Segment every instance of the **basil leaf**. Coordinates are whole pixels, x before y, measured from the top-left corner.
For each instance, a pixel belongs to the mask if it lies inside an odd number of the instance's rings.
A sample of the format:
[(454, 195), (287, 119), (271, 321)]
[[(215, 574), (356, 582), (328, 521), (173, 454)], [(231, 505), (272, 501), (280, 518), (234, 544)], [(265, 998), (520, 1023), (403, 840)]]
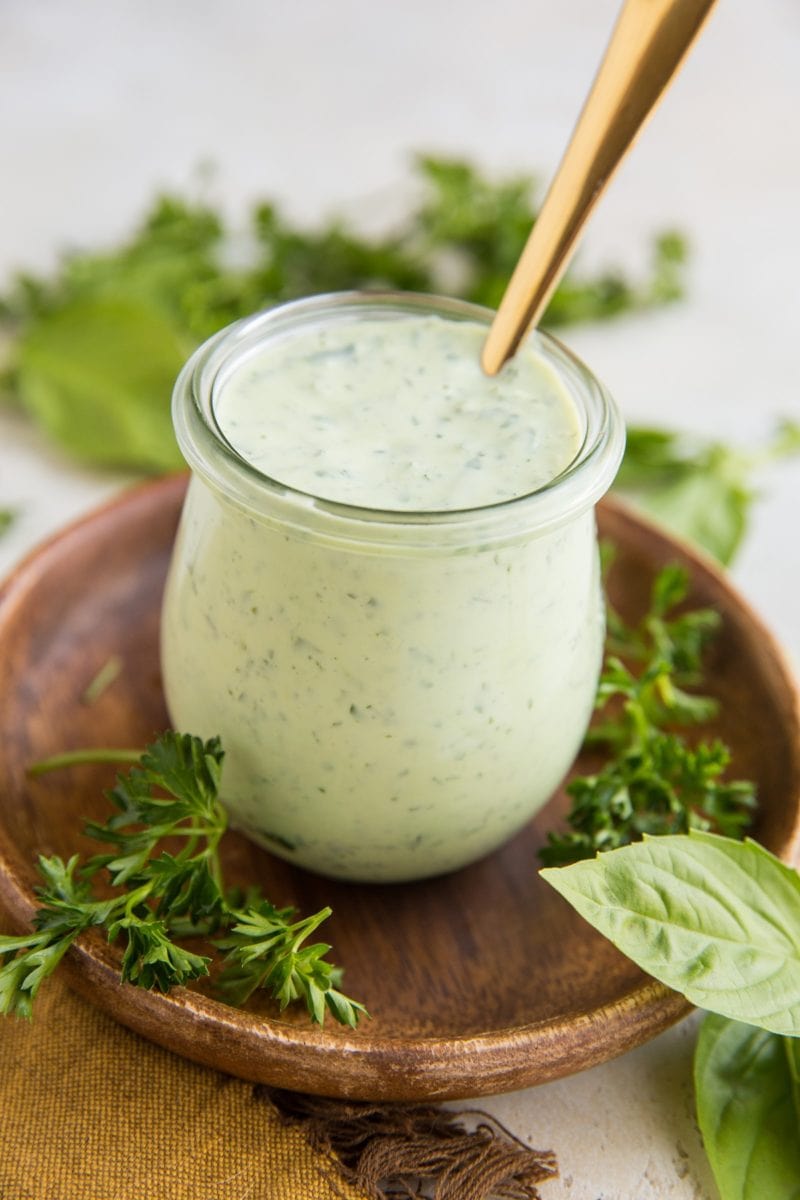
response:
[(630, 498), (646, 513), (673, 533), (700, 546), (725, 565), (731, 562), (744, 536), (753, 495), (745, 483), (749, 473), (744, 466), (738, 466), (738, 473), (728, 469), (724, 462), (704, 464), (697, 471), (664, 485), (633, 491)]
[(784, 1038), (784, 1047), (787, 1058), (791, 1080), (793, 1102), (794, 1102), (798, 1130), (800, 1135), (800, 1039), (794, 1038)]
[(800, 1200), (800, 1127), (792, 1096), (792, 1079), (786, 1049), (797, 1042), (717, 1015), (708, 1015), (701, 1028), (695, 1056), (695, 1086), (698, 1118), (706, 1152), (723, 1200)]
[(706, 833), (651, 838), (567, 867), (543, 870), (541, 874), (594, 926), (644, 970), (700, 1007), (782, 1034), (800, 1036), (800, 876), (753, 841), (742, 842)]
[(613, 487), (658, 521), (683, 538), (696, 542), (725, 564), (732, 560), (744, 536), (750, 509), (757, 493), (753, 485), (755, 473), (769, 464), (800, 453), (800, 423), (784, 418), (778, 424), (771, 438), (762, 446), (743, 450), (712, 439), (646, 427), (630, 427), (627, 432), (626, 452)]
[(172, 433), (169, 401), (172, 384), (190, 348), (176, 332), (169, 319), (156, 307), (135, 299), (105, 297), (101, 299), (77, 299), (44, 316), (23, 335), (18, 352), (17, 375), (20, 401), (54, 439), (83, 461), (135, 467), (151, 471), (172, 470), (183, 464)]
[(629, 427), (624, 457), (614, 487), (654, 519), (685, 539), (696, 543), (723, 563), (731, 563), (746, 530), (747, 518), (754, 496), (751, 479), (756, 467), (774, 458), (797, 453), (794, 425), (785, 421), (777, 430), (772, 442), (757, 454), (747, 454), (721, 442), (669, 431), (644, 427)]

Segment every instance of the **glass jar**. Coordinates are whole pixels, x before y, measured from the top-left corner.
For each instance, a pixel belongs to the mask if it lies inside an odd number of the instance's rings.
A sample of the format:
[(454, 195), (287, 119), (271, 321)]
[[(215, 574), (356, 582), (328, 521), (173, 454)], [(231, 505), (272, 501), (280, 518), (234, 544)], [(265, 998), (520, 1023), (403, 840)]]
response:
[(293, 489), (262, 474), (232, 448), (216, 421), (215, 391), (255, 350), (324, 322), (378, 320), (391, 324), (413, 313), (489, 325), (493, 313), (457, 301), (398, 293), (349, 293), (295, 302), (246, 319), (213, 337), (193, 354), (175, 385), (173, 418), (180, 447), (192, 471), (165, 594), (162, 627), (162, 665), (167, 705), (175, 728), (207, 737), (221, 735), (225, 752), (222, 793), (233, 825), (277, 855), (327, 876), (360, 881), (409, 880), (452, 871), (494, 850), (524, 825), (556, 789), (579, 749), (591, 714), (602, 656), (604, 625), (594, 505), (610, 484), (622, 455), (624, 436), (620, 416), (604, 388), (570, 352), (546, 334), (534, 334), (536, 349), (571, 396), (580, 426), (580, 449), (562, 474), (531, 494), (469, 510), (434, 512), (381, 511), (331, 502)]

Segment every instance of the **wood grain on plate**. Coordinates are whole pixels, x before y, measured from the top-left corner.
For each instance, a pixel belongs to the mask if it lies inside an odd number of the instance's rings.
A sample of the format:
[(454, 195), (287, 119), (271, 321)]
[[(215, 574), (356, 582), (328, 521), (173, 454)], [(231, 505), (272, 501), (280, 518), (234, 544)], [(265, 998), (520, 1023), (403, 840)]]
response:
[[(687, 1012), (683, 999), (645, 977), (536, 877), (537, 848), (566, 809), (563, 792), (510, 844), (484, 861), (450, 876), (410, 885), (366, 886), (332, 882), (291, 867), (232, 833), (224, 841), (226, 878), (259, 882), (273, 901), (311, 911), (329, 902), (335, 911), (323, 935), (334, 944), (333, 958), (346, 967), (346, 991), (364, 1001), (375, 1017), (352, 1032), (328, 1022), (319, 1030), (300, 1011), (279, 1016), (267, 997), (245, 1011), (216, 1002), (208, 986), (156, 994), (118, 983), (119, 949), (94, 930), (82, 936), (63, 964), (73, 987), (127, 1026), (184, 1056), (244, 1078), (326, 1095), (370, 1099), (455, 1098), (525, 1087), (597, 1064), (647, 1040)], [(186, 480), (177, 476), (136, 489), (54, 538), (18, 568), (0, 596), (0, 691), (3, 707), (0, 771), (0, 902), (21, 929), (35, 910), (36, 855), (93, 850), (77, 834), (83, 819), (107, 812), (100, 789), (112, 782), (113, 768), (80, 767), (29, 781), (25, 765), (63, 749), (85, 746), (141, 747), (168, 724), (160, 684), (157, 646), (160, 597)], [(683, 561), (693, 573), (692, 601), (716, 606), (725, 622), (708, 664), (712, 689), (722, 702), (718, 731), (734, 748), (733, 772), (758, 780), (761, 807), (753, 835), (788, 860), (799, 844), (800, 724), (794, 684), (772, 639), (719, 572), (617, 505), (606, 501), (599, 510), (601, 531), (619, 546), (610, 586), (617, 604), (630, 615), (643, 609), (654, 570), (668, 561)], [(122, 658), (123, 671), (93, 706), (81, 700), (87, 685), (112, 654)]]

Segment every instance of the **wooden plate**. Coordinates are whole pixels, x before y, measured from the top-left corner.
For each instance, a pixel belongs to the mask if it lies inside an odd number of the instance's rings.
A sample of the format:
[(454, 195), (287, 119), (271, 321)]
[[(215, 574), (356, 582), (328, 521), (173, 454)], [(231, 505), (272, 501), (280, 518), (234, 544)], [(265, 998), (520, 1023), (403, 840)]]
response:
[[(362, 886), (333, 883), (288, 866), (234, 834), (225, 839), (225, 877), (262, 883), (273, 901), (311, 911), (329, 902), (335, 910), (324, 934), (347, 973), (346, 990), (366, 1003), (375, 1018), (352, 1033), (329, 1022), (319, 1030), (300, 1012), (279, 1017), (268, 998), (247, 1012), (224, 1006), (201, 988), (153, 994), (118, 982), (119, 951), (93, 930), (71, 949), (63, 966), (73, 987), (132, 1029), (180, 1054), (249, 1080), (333, 1096), (372, 1099), (453, 1098), (495, 1093), (538, 1083), (602, 1062), (650, 1038), (688, 1012), (683, 999), (645, 977), (537, 878), (537, 847), (565, 810), (561, 793), (533, 823), (502, 850), (468, 869), (434, 881), (406, 885)], [(160, 595), (186, 481), (172, 477), (134, 490), (57, 536), (21, 565), (0, 595), (0, 695), (4, 699), (0, 755), (0, 902), (22, 930), (35, 907), (36, 855), (93, 849), (76, 835), (83, 819), (108, 811), (99, 790), (112, 782), (113, 769), (83, 767), (28, 781), (25, 764), (60, 750), (82, 746), (142, 746), (168, 724), (160, 686), (157, 647)], [(617, 505), (606, 501), (599, 512), (602, 532), (620, 548), (610, 585), (616, 601), (630, 615), (643, 608), (654, 569), (668, 561), (683, 561), (693, 573), (693, 601), (717, 606), (725, 621), (709, 664), (713, 690), (723, 703), (718, 732), (734, 747), (734, 773), (758, 780), (762, 808), (753, 835), (789, 861), (800, 845), (800, 721), (794, 684), (770, 636), (718, 571)], [(93, 706), (81, 699), (87, 685), (112, 654), (122, 658), (123, 672)]]

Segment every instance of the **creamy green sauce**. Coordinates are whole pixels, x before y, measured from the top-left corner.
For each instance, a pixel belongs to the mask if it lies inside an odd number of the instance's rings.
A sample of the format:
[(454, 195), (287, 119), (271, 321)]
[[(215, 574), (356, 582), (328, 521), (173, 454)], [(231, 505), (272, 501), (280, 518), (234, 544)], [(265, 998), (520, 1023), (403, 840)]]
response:
[(214, 412), (223, 435), (242, 457), (272, 479), (325, 499), (369, 508), (409, 511), (438, 511), (480, 507), (524, 495), (543, 486), (568, 466), (580, 446), (580, 430), (574, 406), (551, 367), (532, 350), (524, 350), (496, 377), (486, 377), (479, 362), (486, 329), (474, 323), (449, 321), (433, 316), (415, 316), (396, 321), (376, 320), (316, 327), (258, 352), (215, 389)]
[[(208, 736), (219, 733), (227, 750), (222, 789), (234, 823), (266, 848), (315, 871), (342, 878), (373, 881), (414, 879), (455, 869), (489, 852), (518, 830), (553, 792), (576, 754), (591, 712), (602, 647), (603, 626), (593, 511), (589, 510), (548, 532), (432, 553), (373, 544), (355, 537), (322, 536), (276, 518), (246, 511), (196, 473), (192, 479), (168, 583), (163, 619), (162, 658), (168, 705), (174, 726)], [(249, 463), (286, 485), (330, 499), (392, 510), (432, 510), (482, 506), (538, 488), (569, 465), (581, 437), (574, 406), (547, 363), (527, 352), (494, 382), (476, 367), (484, 329), (436, 318), (404, 317), (328, 325), (266, 347), (219, 378), (214, 411), (226, 438)]]

